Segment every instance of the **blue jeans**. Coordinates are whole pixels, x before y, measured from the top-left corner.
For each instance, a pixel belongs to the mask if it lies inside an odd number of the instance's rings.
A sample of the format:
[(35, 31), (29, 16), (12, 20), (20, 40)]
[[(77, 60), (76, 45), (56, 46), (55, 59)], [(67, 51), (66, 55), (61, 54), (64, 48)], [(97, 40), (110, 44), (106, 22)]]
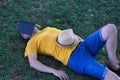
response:
[(87, 37), (83, 42), (80, 42), (76, 48), (72, 53), (68, 61), (68, 62), (67, 66), (69, 67), (76, 72), (80, 73), (81, 74), (85, 74), (101, 79), (103, 79), (106, 73), (107, 67), (104, 66), (97, 61), (96, 60), (94, 57), (99, 51), (103, 46), (105, 43), (105, 42), (102, 37), (101, 32), (102, 29), (100, 29), (98, 30), (92, 34)]

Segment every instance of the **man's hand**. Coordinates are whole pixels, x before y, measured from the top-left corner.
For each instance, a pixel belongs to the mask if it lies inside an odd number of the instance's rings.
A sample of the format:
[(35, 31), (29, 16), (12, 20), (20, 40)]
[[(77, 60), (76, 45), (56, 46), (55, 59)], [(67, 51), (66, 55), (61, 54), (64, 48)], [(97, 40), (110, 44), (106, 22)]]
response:
[(60, 70), (54, 70), (53, 75), (55, 75), (55, 76), (60, 78), (60, 80), (69, 80), (69, 77), (64, 71)]

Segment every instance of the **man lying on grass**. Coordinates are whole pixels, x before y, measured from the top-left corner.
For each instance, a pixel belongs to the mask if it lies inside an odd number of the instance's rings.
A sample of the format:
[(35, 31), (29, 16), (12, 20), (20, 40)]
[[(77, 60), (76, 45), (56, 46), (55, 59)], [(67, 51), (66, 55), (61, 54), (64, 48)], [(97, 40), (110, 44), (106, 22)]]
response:
[[(27, 45), (25, 51), (25, 57), (27, 57), (29, 61), (30, 66), (35, 69), (41, 72), (51, 73), (55, 76), (60, 78), (60, 80), (69, 80), (69, 77), (64, 71), (55, 69), (45, 65), (39, 61), (37, 59), (37, 55), (40, 54), (52, 56), (57, 60), (64, 64), (64, 65), (68, 67), (74, 71), (81, 74), (84, 74), (92, 76), (102, 80), (120, 80), (119, 73), (120, 75), (120, 67), (117, 63), (116, 55), (117, 41), (117, 30), (115, 25), (113, 24), (108, 24), (94, 32), (94, 33), (90, 35), (84, 40), (75, 34), (74, 33), (72, 29), (70, 29), (62, 30), (51, 27), (47, 27), (42, 30), (38, 30), (35, 26), (35, 24), (22, 21), (21, 21), (19, 25), (18, 31), (22, 37), (22, 38), (26, 39), (30, 39), (27, 43)], [(105, 43), (107, 52), (108, 56), (108, 60), (107, 63), (106, 63), (108, 67), (104, 66), (95, 59), (94, 57), (99, 51), (103, 46)]]

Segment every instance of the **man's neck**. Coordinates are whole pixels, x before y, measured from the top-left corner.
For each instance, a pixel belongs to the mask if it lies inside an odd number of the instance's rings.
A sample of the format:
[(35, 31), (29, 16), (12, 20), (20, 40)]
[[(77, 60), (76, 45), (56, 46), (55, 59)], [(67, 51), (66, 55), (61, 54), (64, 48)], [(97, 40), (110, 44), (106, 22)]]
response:
[(33, 31), (33, 32), (32, 36), (36, 35), (35, 34), (39, 32), (39, 31), (36, 27)]

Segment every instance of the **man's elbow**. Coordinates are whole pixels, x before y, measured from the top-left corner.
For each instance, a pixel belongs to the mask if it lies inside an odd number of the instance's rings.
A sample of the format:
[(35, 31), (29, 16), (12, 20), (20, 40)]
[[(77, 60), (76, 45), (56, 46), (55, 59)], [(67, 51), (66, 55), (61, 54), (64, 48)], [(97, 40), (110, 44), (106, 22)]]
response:
[(28, 59), (30, 67), (33, 68), (36, 66), (37, 59), (36, 55), (32, 54), (28, 56)]
[(34, 64), (29, 62), (30, 68), (34, 68)]

